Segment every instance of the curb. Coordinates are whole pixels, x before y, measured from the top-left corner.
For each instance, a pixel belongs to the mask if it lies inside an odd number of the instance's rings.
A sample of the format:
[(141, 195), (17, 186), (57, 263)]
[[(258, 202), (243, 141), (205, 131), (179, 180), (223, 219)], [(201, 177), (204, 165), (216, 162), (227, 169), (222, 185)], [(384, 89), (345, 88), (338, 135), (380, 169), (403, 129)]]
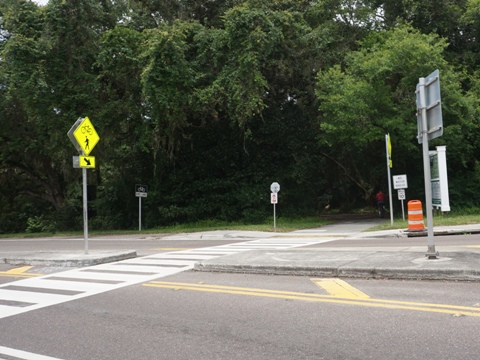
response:
[(136, 251), (119, 252), (94, 253), (92, 254), (75, 254), (53, 253), (44, 253), (42, 257), (38, 257), (43, 254), (21, 255), (6, 256), (1, 259), (0, 263), (15, 265), (40, 265), (47, 266), (70, 267), (79, 267), (90, 266), (129, 259), (137, 257)]
[(274, 275), (306, 276), (321, 277), (350, 278), (375, 279), (414, 280), (443, 280), (466, 281), (480, 281), (480, 270), (455, 269), (444, 269), (439, 272), (438, 269), (414, 269), (392, 268), (361, 268), (338, 266), (340, 267), (307, 267), (285, 266), (265, 266), (243, 265), (215, 265), (196, 263), (192, 270), (202, 272), (215, 272), (234, 273), (251, 274)]
[[(474, 229), (470, 230), (464, 229), (453, 229), (451, 230), (434, 230), (434, 235), (437, 236), (460, 235), (465, 234), (480, 234), (480, 229)], [(428, 236), (428, 231), (426, 230), (414, 231), (405, 230), (404, 233), (408, 237), (423, 237)]]

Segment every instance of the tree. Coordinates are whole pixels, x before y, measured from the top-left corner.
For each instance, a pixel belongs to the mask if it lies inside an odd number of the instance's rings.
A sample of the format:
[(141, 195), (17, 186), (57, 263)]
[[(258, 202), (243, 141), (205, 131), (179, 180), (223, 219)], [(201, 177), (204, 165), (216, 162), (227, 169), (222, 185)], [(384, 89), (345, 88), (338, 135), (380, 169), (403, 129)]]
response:
[(67, 131), (80, 115), (85, 115), (95, 108), (96, 100), (92, 92), (95, 77), (91, 70), (96, 49), (95, 40), (99, 33), (106, 28), (109, 7), (103, 8), (95, 1), (51, 1), (48, 6), (39, 8), (32, 2), (23, 0), (3, 2), (1, 6), (2, 20), (2, 27), (8, 35), (3, 45), (0, 65), (2, 77), (2, 116), (6, 121), (1, 131), (2, 175), (4, 181), (15, 179), (15, 195), (24, 194), (42, 199), (59, 213), (64, 207), (66, 198), (71, 186), (77, 178), (71, 166), (72, 148), (66, 137)]
[[(419, 78), (440, 69), (445, 133), (430, 145), (447, 144), (449, 173), (454, 173), (452, 200), (465, 198), (474, 203), (479, 195), (478, 126), (479, 95), (478, 52), (478, 0), (441, 1), (435, 5), (418, 1), (336, 0), (309, 1), (299, 0), (260, 1), (138, 0), (53, 0), (42, 8), (27, 0), (5, 0), (0, 3), (0, 113), (3, 122), (0, 131), (0, 230), (25, 228), (28, 219), (41, 212), (45, 218), (29, 222), (37, 227), (53, 219), (66, 228), (78, 226), (81, 203), (80, 170), (72, 168), (70, 157), (76, 153), (65, 135), (77, 118), (89, 115), (101, 138), (94, 155), (98, 157), (97, 168), (88, 172), (94, 228), (134, 228), (136, 219), (129, 216), (137, 207), (132, 188), (137, 183), (149, 184), (149, 196), (144, 205), (147, 226), (213, 218), (258, 221), (269, 214), (268, 186), (273, 180), (282, 183), (282, 212), (292, 214), (321, 210), (325, 198), (333, 197), (332, 205), (345, 209), (364, 205), (377, 186), (385, 187), (385, 132), (392, 135), (395, 172), (408, 173), (411, 192), (421, 194), (423, 186), (421, 152), (416, 138), (415, 87)], [(23, 225), (13, 223), (16, 216)]]
[(415, 105), (414, 91), (418, 78), (426, 76), (436, 68), (440, 68), (441, 78), (445, 135), (444, 139), (452, 148), (450, 155), (455, 156), (457, 148), (464, 153), (463, 157), (470, 153), (458, 138), (451, 144), (448, 134), (457, 132), (456, 127), (465, 125), (476, 126), (470, 121), (471, 104), (463, 99), (461, 87), (462, 74), (455, 71), (446, 61), (443, 56), (447, 43), (436, 35), (424, 35), (409, 26), (400, 26), (387, 32), (373, 33), (362, 42), (359, 51), (352, 52), (346, 61), (347, 67), (343, 70), (337, 66), (318, 74), (317, 92), (320, 102), (321, 119), (320, 126), (323, 131), (320, 140), (327, 148), (325, 155), (338, 165), (341, 174), (345, 175), (361, 189), (365, 200), (369, 199), (376, 187), (383, 186), (383, 172), (385, 153), (384, 134), (390, 133), (395, 151), (394, 162), (396, 168), (416, 176), (421, 174), (421, 167), (412, 164), (421, 164), (416, 136)]

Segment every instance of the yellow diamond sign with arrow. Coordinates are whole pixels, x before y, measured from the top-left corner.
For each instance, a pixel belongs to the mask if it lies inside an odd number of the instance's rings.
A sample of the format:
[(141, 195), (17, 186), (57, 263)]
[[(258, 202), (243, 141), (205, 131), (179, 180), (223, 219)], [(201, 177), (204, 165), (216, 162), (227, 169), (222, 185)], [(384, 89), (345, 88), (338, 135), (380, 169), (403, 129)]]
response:
[(89, 155), (93, 149), (100, 139), (93, 125), (87, 116), (85, 117), (74, 132), (73, 134), (79, 145), (83, 151), (84, 155)]

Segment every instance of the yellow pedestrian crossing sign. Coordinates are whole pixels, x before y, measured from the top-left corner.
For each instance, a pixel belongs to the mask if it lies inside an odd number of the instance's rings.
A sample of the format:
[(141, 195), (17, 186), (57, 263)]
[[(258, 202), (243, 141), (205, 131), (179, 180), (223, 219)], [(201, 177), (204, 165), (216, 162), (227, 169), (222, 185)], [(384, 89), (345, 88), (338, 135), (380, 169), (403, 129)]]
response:
[(76, 128), (73, 133), (74, 138), (77, 140), (78, 144), (82, 150), (85, 155), (89, 155), (93, 149), (100, 139), (93, 125), (87, 116), (85, 117), (81, 123)]
[(95, 168), (95, 157), (93, 156), (79, 156), (79, 164), (80, 168)]

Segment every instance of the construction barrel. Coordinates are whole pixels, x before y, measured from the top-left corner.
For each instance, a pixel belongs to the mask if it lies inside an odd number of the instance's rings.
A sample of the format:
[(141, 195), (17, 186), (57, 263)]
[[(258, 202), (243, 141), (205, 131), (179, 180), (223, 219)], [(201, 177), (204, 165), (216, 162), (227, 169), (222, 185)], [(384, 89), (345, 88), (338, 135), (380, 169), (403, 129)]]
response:
[(422, 202), (418, 200), (412, 200), (408, 202), (408, 231), (421, 231), (425, 229), (424, 223), (422, 206)]

